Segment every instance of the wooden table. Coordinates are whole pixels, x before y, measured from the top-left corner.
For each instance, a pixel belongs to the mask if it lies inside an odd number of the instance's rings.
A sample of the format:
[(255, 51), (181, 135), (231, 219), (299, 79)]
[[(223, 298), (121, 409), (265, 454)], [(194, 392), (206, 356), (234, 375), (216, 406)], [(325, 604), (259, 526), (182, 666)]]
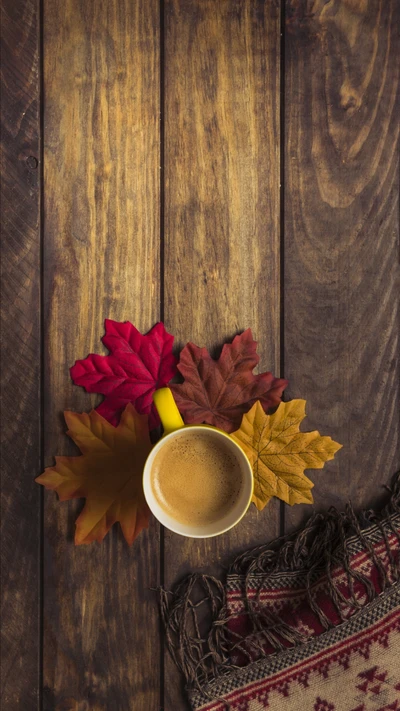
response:
[(91, 352), (105, 352), (100, 343), (104, 318), (129, 320), (144, 332), (161, 319), (180, 345), (189, 340), (217, 351), (223, 341), (249, 326), (259, 342), (260, 368), (290, 379), (287, 396), (308, 399), (308, 428), (317, 428), (345, 445), (335, 460), (314, 474), (316, 508), (343, 507), (350, 496), (358, 507), (377, 501), (399, 464), (398, 431), (398, 238), (398, 33), (400, 4), (395, 0), (288, 0), (198, 0), (3, 0), (3, 264), (3, 625), (2, 711), (186, 711), (180, 678), (165, 653), (155, 597), (150, 588), (162, 583), (169, 587), (188, 570), (218, 570), (238, 552), (301, 524), (312, 507), (287, 508), (275, 500), (260, 514), (253, 508), (233, 532), (210, 541), (186, 540), (161, 529), (154, 520), (130, 549), (115, 526), (102, 545), (73, 547), (74, 521), (81, 502), (59, 504), (55, 495), (43, 492), (32, 480), (57, 454), (71, 453), (61, 414), (65, 408), (85, 412), (100, 401), (70, 383), (68, 367)]

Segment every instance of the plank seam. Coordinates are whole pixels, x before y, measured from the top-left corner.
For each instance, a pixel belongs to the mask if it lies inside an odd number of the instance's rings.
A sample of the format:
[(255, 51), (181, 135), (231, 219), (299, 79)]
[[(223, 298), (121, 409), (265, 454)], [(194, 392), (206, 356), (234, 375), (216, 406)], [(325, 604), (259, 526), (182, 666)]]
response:
[[(285, 355), (284, 351), (285, 343), (285, 329), (284, 274), (285, 226), (285, 0), (281, 0), (280, 9), (280, 100), (279, 104), (280, 110), (280, 189), (279, 193), (280, 205), (279, 221), (280, 227), (279, 255), (280, 263), (280, 296), (279, 300), (280, 306), (280, 337), (279, 341), (280, 357), (280, 377), (285, 378)], [(285, 532), (285, 503), (280, 500), (279, 523), (279, 535), (282, 536)]]
[[(38, 0), (38, 70), (39, 74), (38, 81), (39, 92), (38, 105), (39, 149), (38, 153), (39, 161), (39, 274), (40, 281), (39, 292), (40, 383), (40, 405), (39, 418), (40, 436), (39, 449), (40, 471), (44, 471), (45, 464), (44, 459), (44, 416), (45, 412), (44, 391), (44, 376), (45, 372), (44, 353), (45, 336), (44, 317), (44, 70), (44, 21), (44, 0)], [(39, 616), (39, 659), (38, 682), (38, 705), (39, 711), (43, 711), (44, 701), (44, 691), (43, 687), (44, 681), (44, 488), (40, 486), (39, 531)]]
[[(164, 0), (160, 0), (159, 5), (159, 16), (160, 50), (159, 65), (160, 81), (160, 85), (159, 89), (160, 93), (160, 321), (165, 322), (165, 202), (165, 65), (164, 11)], [(165, 640), (164, 627), (160, 616), (159, 625), (160, 653), (160, 711), (163, 711), (165, 700), (165, 664), (164, 660)], [(165, 545), (164, 528), (160, 523), (159, 572), (160, 579), (159, 584), (164, 587), (165, 576), (164, 565)]]

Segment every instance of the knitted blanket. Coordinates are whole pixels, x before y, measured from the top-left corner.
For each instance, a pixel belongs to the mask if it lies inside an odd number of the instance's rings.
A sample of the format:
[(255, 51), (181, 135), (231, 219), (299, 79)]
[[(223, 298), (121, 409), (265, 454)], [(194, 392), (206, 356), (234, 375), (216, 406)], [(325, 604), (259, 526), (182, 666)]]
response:
[(331, 508), (327, 514), (314, 514), (302, 531), (246, 553), (235, 560), (224, 583), (210, 576), (195, 574), (182, 581), (173, 592), (161, 591), (161, 608), (169, 650), (185, 677), (190, 704), (194, 710), (213, 711), (400, 711), (400, 476), (392, 488), (391, 502), (379, 516), (370, 511), (357, 517), (350, 504), (343, 514)]

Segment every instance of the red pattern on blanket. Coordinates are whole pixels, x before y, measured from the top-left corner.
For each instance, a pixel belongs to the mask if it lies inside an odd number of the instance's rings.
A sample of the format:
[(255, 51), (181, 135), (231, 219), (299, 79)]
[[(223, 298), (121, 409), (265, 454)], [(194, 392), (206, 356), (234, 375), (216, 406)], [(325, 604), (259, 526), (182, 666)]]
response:
[[(331, 509), (325, 514), (314, 514), (301, 531), (243, 554), (235, 560), (224, 583), (208, 575), (193, 574), (179, 584), (173, 593), (161, 592), (161, 607), (169, 650), (186, 678), (189, 698), (194, 711), (360, 711), (400, 711), (400, 473), (393, 486), (390, 503), (379, 516), (370, 511), (357, 516), (350, 505), (343, 514)], [(208, 621), (208, 629), (200, 629), (205, 617)]]

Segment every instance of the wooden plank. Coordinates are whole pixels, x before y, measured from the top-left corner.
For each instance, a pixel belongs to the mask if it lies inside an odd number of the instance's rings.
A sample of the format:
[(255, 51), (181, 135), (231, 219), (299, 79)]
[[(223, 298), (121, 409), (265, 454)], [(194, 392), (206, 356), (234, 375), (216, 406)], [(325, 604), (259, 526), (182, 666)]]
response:
[[(320, 1), (313, 3), (313, 14), (307, 14), (308, 2), (288, 2), (286, 7), (285, 232), (284, 294), (285, 298), (285, 376), (290, 380), (288, 395), (308, 399), (307, 427), (329, 434), (345, 446), (323, 472), (313, 472), (316, 507), (326, 509), (330, 503), (342, 508), (350, 497), (360, 507), (372, 505), (399, 466), (399, 377), (398, 262), (398, 152), (395, 147), (398, 134), (398, 48), (399, 4), (394, 0), (369, 2), (344, 0), (332, 4)], [(296, 526), (310, 511), (310, 507), (286, 509), (287, 527)]]
[(33, 482), (40, 469), (41, 444), (40, 391), (41, 356), (40, 321), (40, 139), (39, 102), (40, 93), (38, 28), (39, 8), (37, 0), (3, 0), (1, 11), (1, 204), (2, 208), (1, 287), (1, 323), (2, 463), (1, 560), (2, 604), (1, 609), (2, 629), (1, 654), (2, 658), (1, 707), (4, 711), (32, 711), (39, 708), (39, 679), (38, 674), (40, 654), (39, 626), (40, 536), (40, 490)]
[[(238, 0), (216, 3), (210, 0), (167, 0), (165, 10), (165, 318), (167, 326), (182, 345), (189, 340), (217, 351), (222, 342), (249, 326), (259, 342), (260, 369), (279, 371), (279, 80), (279, 56), (280, 24), (278, 2)], [(233, 531), (217, 538), (201, 541), (187, 539), (165, 532), (165, 583), (168, 587), (190, 570), (221, 571), (221, 564), (228, 564), (238, 551), (276, 536), (279, 524), (279, 505), (273, 501), (261, 515), (253, 508)], [(167, 656), (165, 663), (165, 711), (187, 709), (180, 680)]]
[[(44, 0), (45, 146), (45, 201), (46, 407), (45, 448), (47, 465), (53, 461), (53, 454), (73, 451), (67, 444), (61, 413), (65, 408), (86, 412), (95, 400), (70, 383), (68, 367), (89, 352), (102, 352), (100, 341), (105, 317), (130, 321), (145, 332), (159, 319), (159, 199), (160, 166), (159, 157), (159, 3), (155, 0), (116, 0), (104, 4), (85, 0)], [(48, 711), (72, 709), (146, 711), (159, 707), (159, 619), (153, 593), (149, 588), (158, 584), (159, 558), (159, 530), (154, 521), (129, 550), (116, 526), (101, 545), (74, 547), (72, 540), (78, 505), (58, 503), (55, 496), (48, 494), (45, 505), (45, 550), (44, 709)]]

